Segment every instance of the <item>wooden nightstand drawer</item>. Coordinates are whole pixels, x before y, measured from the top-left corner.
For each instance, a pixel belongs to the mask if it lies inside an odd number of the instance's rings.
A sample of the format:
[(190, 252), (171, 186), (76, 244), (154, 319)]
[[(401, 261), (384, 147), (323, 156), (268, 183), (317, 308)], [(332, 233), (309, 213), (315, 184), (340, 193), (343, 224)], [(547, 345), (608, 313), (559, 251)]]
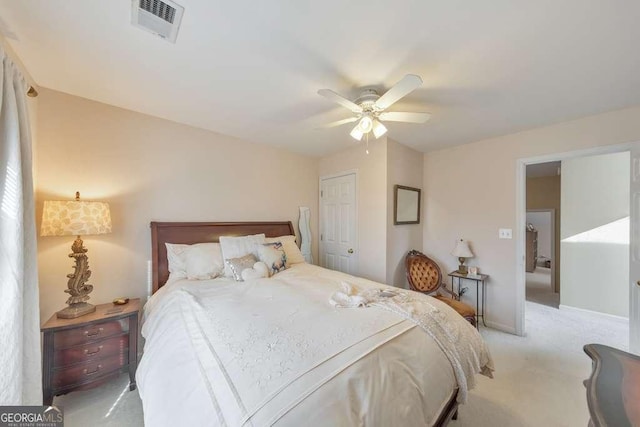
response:
[(125, 318), (115, 321), (97, 323), (63, 331), (56, 332), (54, 336), (54, 348), (58, 349), (94, 342), (112, 336), (128, 332), (129, 328), (129, 318)]
[(72, 385), (92, 381), (96, 378), (115, 372), (128, 363), (127, 354), (122, 354), (67, 368), (54, 369), (52, 384), (54, 389), (60, 389)]
[(84, 390), (101, 385), (123, 372), (128, 371), (130, 380), (130, 390), (134, 390), (136, 386), (138, 323), (141, 304), (139, 299), (133, 298), (126, 304), (118, 307), (111, 303), (97, 305), (95, 312), (71, 319), (58, 318), (55, 314), (42, 326), (43, 338), (43, 403), (51, 406), (54, 396), (77, 390)]
[(54, 350), (54, 368), (71, 365), (79, 363), (88, 362), (99, 359), (119, 354), (127, 354), (129, 339), (128, 335), (118, 336), (119, 337), (110, 338), (95, 342), (63, 349)]

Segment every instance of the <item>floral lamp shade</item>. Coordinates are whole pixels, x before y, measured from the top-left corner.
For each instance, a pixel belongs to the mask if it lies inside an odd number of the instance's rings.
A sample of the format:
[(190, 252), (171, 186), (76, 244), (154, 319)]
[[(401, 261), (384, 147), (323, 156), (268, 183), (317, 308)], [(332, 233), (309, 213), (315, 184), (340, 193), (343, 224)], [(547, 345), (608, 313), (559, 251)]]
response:
[(94, 235), (111, 233), (112, 227), (109, 204), (104, 202), (98, 202), (74, 200), (67, 201), (45, 201), (42, 220), (40, 236)]

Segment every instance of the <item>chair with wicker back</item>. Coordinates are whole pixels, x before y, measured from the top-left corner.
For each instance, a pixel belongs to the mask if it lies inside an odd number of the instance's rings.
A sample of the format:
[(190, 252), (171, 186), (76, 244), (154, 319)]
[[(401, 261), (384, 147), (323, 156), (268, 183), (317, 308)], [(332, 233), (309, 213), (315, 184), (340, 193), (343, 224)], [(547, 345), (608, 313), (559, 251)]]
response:
[[(427, 294), (447, 304), (473, 325), (476, 326), (476, 313), (474, 308), (456, 299), (454, 294), (444, 286), (442, 274), (440, 269), (436, 262), (417, 250), (411, 250), (407, 255), (405, 259), (406, 272), (408, 281), (412, 290)], [(439, 294), (441, 289), (450, 295), (450, 297)]]

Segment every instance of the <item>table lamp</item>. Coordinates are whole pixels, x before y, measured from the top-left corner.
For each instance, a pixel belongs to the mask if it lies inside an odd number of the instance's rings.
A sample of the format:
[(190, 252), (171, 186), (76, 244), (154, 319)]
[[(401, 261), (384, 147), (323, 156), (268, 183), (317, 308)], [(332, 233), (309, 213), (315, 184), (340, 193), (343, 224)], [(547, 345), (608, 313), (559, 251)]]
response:
[(95, 306), (86, 302), (90, 299), (89, 295), (94, 287), (86, 282), (92, 274), (89, 269), (87, 252), (80, 235), (96, 235), (110, 233), (112, 226), (110, 212), (108, 203), (101, 202), (81, 201), (79, 192), (76, 192), (76, 199), (68, 201), (45, 201), (40, 235), (45, 236), (78, 236), (71, 246), (72, 252), (69, 257), (75, 259), (74, 272), (68, 275), (68, 288), (64, 292), (71, 294), (67, 301), (68, 307), (57, 312), (57, 317), (66, 319), (75, 318), (95, 311)]
[(463, 274), (467, 274), (468, 270), (467, 271), (467, 266), (464, 265), (466, 258), (470, 258), (474, 256), (469, 247), (468, 243), (462, 239), (460, 239), (451, 253), (451, 255), (458, 257), (459, 263), (458, 273)]

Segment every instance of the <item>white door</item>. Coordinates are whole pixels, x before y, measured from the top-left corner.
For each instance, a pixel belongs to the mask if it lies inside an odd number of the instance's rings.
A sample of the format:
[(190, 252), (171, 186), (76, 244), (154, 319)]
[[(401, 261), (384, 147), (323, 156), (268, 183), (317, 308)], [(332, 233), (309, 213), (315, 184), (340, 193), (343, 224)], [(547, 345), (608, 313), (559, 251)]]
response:
[(630, 351), (640, 355), (640, 144), (634, 144), (631, 150), (631, 154), (630, 205), (630, 261), (629, 265), (630, 291), (630, 307), (629, 318), (630, 336), (629, 343)]
[(320, 265), (326, 268), (352, 274), (357, 274), (357, 228), (356, 205), (356, 176), (354, 172), (346, 175), (321, 180), (321, 192), (320, 213), (321, 217), (320, 242)]

